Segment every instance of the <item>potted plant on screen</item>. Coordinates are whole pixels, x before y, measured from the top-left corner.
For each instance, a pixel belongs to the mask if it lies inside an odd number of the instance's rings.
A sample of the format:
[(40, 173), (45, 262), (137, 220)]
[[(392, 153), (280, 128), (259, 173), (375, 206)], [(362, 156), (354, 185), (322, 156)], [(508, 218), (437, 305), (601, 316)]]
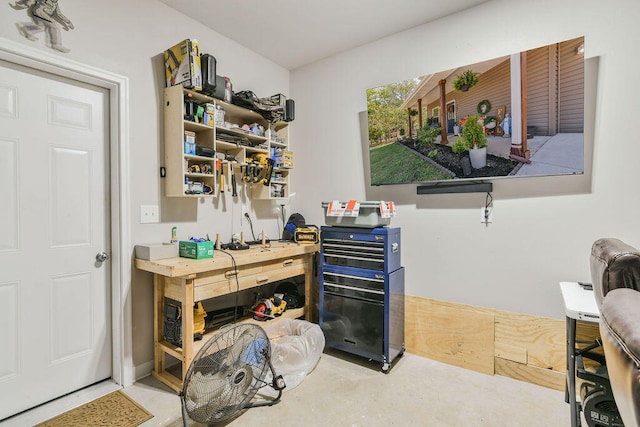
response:
[(483, 124), (480, 123), (477, 114), (466, 118), (465, 124), (460, 135), (452, 146), (452, 150), (456, 153), (462, 153), (468, 150), (472, 168), (479, 169), (486, 166), (486, 155), (487, 139), (485, 133)]
[(454, 122), (453, 129), (454, 136), (457, 136), (459, 134), (460, 130), (459, 120), (458, 122), (457, 120)]
[(455, 80), (453, 82), (453, 87), (456, 91), (460, 91), (465, 92), (478, 83), (479, 79), (478, 80), (479, 73), (475, 73), (470, 70), (466, 70), (466, 71), (456, 76)]

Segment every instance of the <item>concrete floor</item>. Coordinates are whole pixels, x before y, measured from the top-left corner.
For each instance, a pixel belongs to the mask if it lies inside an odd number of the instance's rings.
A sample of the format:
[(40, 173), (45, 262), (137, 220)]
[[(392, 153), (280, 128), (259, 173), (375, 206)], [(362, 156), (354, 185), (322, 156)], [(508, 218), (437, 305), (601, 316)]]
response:
[[(285, 391), (280, 402), (273, 406), (246, 409), (239, 417), (224, 425), (233, 426), (248, 426), (269, 425), (281, 427), (360, 426), (364, 427), (387, 426), (474, 426), (565, 427), (570, 424), (569, 405), (564, 402), (564, 393), (497, 375), (491, 376), (456, 367), (407, 353), (397, 361), (388, 374), (380, 372), (380, 364), (327, 348), (315, 369), (296, 388)], [(160, 426), (182, 427), (180, 397), (152, 377), (146, 377), (123, 390), (155, 416), (142, 427)], [(0, 423), (3, 427), (32, 425), (56, 415), (40, 408)], [(202, 426), (190, 420), (188, 426)]]

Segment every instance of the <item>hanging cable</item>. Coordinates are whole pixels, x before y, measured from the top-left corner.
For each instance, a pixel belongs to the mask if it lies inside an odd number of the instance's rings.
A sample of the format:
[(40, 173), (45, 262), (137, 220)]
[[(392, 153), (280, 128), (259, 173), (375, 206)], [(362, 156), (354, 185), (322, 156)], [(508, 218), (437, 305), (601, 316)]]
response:
[(248, 222), (249, 223), (252, 235), (253, 241), (256, 241), (256, 236), (255, 236), (253, 227), (251, 219), (249, 214), (247, 213), (244, 214)]
[[(234, 319), (234, 324), (238, 319), (238, 301), (240, 289), (238, 276), (238, 272), (236, 263), (235, 259), (232, 254), (224, 250), (220, 249), (218, 251), (223, 253), (227, 255), (231, 258), (232, 262), (233, 269), (236, 273), (235, 275), (236, 289), (235, 296)], [(244, 315), (244, 313), (241, 314)]]
[(484, 216), (484, 222), (487, 227), (489, 223), (490, 223), (489, 218), (491, 211), (493, 208), (493, 198), (490, 192), (487, 192), (485, 199)]

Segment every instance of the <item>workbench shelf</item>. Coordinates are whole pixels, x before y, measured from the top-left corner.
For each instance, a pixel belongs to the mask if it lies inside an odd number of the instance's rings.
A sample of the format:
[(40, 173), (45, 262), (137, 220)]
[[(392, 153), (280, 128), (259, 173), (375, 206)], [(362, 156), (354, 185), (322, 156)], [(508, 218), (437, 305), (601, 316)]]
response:
[[(283, 312), (280, 316), (264, 321), (255, 320), (252, 316), (245, 316), (239, 319), (235, 322), (230, 322), (224, 325), (209, 329), (206, 330), (201, 340), (195, 341), (193, 343), (193, 353), (196, 354), (206, 342), (216, 334), (222, 328), (232, 323), (253, 323), (265, 327), (277, 323), (283, 319), (297, 319), (305, 316), (305, 308), (297, 308), (295, 309), (289, 309)], [(173, 344), (167, 341), (163, 340), (158, 342), (158, 345), (167, 353), (178, 359), (182, 359), (183, 355), (182, 347)]]
[[(289, 131), (287, 122), (270, 123), (257, 112), (192, 91), (179, 85), (165, 88), (164, 99), (165, 195), (171, 197), (213, 197), (223, 193), (225, 188), (230, 189), (233, 181), (231, 176), (236, 175), (235, 184), (251, 187), (251, 192), (247, 192), (253, 199), (279, 199), (288, 198), (289, 173), (278, 173), (278, 181), (264, 185), (263, 180), (266, 169), (260, 168), (262, 176), (249, 175), (247, 168), (252, 166), (260, 159), (273, 158), (285, 151), (289, 151)], [(207, 105), (213, 110), (221, 108), (224, 112), (224, 123), (216, 125), (213, 120), (198, 122), (185, 119), (185, 97), (189, 97), (202, 105)], [(198, 155), (190, 150), (194, 148), (186, 143), (187, 136), (195, 139), (195, 149), (207, 151), (213, 156)], [(257, 134), (248, 131), (242, 126), (256, 126), (264, 131)], [(214, 153), (224, 158), (220, 166), (222, 173), (216, 171), (216, 160)], [(272, 178), (277, 174), (274, 168)], [(208, 173), (201, 174), (203, 168)]]

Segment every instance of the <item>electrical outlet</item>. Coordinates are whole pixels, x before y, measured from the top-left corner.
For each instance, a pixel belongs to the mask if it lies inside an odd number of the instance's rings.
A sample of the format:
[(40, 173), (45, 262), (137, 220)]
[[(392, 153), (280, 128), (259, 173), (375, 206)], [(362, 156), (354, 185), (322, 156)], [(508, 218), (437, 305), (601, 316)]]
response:
[(140, 205), (140, 224), (153, 223), (159, 223), (159, 205)]
[(246, 204), (242, 204), (241, 207), (241, 219), (240, 224), (241, 226), (245, 224), (244, 223), (246, 216), (247, 215), (249, 214), (247, 205)]
[(491, 207), (481, 207), (481, 223), (485, 224), (492, 223), (492, 214), (493, 208)]

